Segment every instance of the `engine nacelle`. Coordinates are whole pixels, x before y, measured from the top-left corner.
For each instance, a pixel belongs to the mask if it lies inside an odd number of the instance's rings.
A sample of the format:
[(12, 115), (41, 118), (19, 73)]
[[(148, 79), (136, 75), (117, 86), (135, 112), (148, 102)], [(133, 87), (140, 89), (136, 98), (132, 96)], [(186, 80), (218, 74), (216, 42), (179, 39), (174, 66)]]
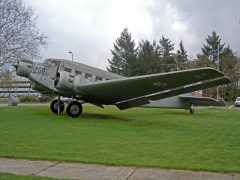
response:
[(19, 63), (16, 65), (15, 64), (16, 69), (16, 73), (18, 76), (27, 77), (28, 77), (31, 72), (32, 72), (33, 66), (33, 61), (25, 59), (23, 59), (17, 62)]
[(73, 90), (74, 84), (74, 75), (71, 74), (65, 71), (60, 71), (58, 72), (57, 72), (54, 82), (54, 84), (55, 88), (59, 90), (60, 91), (64, 91)]

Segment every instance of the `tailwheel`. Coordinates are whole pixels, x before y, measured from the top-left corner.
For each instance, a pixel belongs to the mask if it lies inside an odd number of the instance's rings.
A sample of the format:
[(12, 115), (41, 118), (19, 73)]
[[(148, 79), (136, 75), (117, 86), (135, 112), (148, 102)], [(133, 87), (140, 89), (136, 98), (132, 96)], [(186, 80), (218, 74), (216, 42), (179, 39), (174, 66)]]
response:
[(51, 102), (50, 107), (51, 111), (56, 114), (60, 114), (61, 113), (64, 111), (64, 104), (62, 100), (55, 99)]
[(195, 112), (194, 105), (192, 104), (189, 109), (191, 114), (193, 114)]
[(80, 115), (82, 112), (82, 104), (80, 102), (76, 101), (71, 101), (70, 103), (69, 101), (68, 107), (67, 105), (66, 111), (68, 115), (69, 116), (73, 118), (80, 116)]

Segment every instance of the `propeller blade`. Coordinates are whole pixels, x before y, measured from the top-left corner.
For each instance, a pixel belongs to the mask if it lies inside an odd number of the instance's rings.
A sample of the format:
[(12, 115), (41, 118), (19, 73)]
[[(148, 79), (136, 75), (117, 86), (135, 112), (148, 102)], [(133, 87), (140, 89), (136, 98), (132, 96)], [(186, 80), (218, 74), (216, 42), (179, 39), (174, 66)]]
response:
[(18, 59), (17, 64), (13, 64), (11, 65), (15, 68), (16, 72), (19, 66), (19, 61)]
[(29, 87), (28, 92), (28, 96), (30, 94), (30, 90), (32, 85), (32, 83), (31, 81)]
[(61, 74), (58, 73), (61, 63), (59, 60), (58, 62), (55, 75), (53, 79), (54, 81), (54, 86), (56, 86), (58, 84), (59, 80), (59, 75)]
[(58, 72), (60, 67), (61, 63), (62, 62), (58, 61), (58, 65), (57, 66), (55, 75), (57, 75)]

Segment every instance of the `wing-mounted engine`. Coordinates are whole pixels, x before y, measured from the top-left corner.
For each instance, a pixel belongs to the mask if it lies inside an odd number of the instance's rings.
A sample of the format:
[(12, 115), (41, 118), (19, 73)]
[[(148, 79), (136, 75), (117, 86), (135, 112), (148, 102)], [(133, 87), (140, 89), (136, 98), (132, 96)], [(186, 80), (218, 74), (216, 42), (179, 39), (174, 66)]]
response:
[(62, 70), (59, 70), (56, 74), (55, 81), (54, 79), (54, 84), (55, 88), (62, 92), (68, 92), (68, 91), (72, 92), (74, 87), (74, 82), (75, 76), (72, 74)]

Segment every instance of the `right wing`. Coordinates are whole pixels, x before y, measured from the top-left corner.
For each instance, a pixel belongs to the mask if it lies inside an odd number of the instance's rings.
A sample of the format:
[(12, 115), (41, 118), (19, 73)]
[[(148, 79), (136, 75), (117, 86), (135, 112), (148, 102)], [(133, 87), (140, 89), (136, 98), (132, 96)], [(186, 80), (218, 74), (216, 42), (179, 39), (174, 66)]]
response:
[(204, 82), (192, 84), (190, 85), (177, 88), (168, 90), (161, 92), (140, 97), (124, 101), (116, 103), (116, 105), (120, 110), (127, 109), (133, 107), (142, 106), (140, 105), (148, 104), (152, 101), (154, 101), (166, 98), (191, 92), (202, 89), (206, 89), (212, 87), (218, 86), (219, 85), (226, 84), (231, 82), (228, 78), (224, 77), (223, 78), (212, 80), (211, 80)]

